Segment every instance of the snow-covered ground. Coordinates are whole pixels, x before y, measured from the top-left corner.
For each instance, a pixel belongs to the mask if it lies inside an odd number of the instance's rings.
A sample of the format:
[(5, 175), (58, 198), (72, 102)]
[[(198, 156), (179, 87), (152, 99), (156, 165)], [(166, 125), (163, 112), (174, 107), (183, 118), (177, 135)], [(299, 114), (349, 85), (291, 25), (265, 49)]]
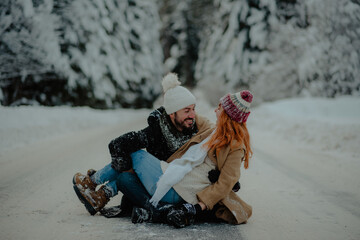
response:
[(342, 97), (343, 98), (332, 99), (316, 98), (283, 100), (272, 103), (264, 104), (254, 110), (254, 116), (249, 123), (255, 131), (260, 130), (267, 134), (272, 135), (287, 141), (300, 147), (309, 148), (332, 154), (337, 154), (345, 158), (360, 158), (360, 98)]
[[(100, 216), (91, 217), (85, 210), (72, 191), (71, 178), (74, 173), (79, 171), (84, 172), (89, 168), (99, 168), (110, 161), (107, 149), (108, 142), (122, 133), (144, 127), (149, 110), (95, 110), (88, 108), (50, 107), (20, 107), (12, 108), (0, 107), (0, 239), (96, 239), (129, 238), (144, 239), (150, 237), (161, 239), (171, 236), (175, 239), (214, 238), (237, 237), (241, 239), (360, 239), (360, 98), (343, 97), (335, 99), (322, 99), (314, 98), (292, 99), (263, 104), (252, 109), (248, 124), (252, 139), (254, 154), (248, 170), (242, 170), (241, 184), (242, 188), (239, 193), (243, 199), (253, 206), (255, 212), (247, 224), (238, 226), (205, 224), (192, 226), (186, 229), (177, 230), (166, 226), (150, 224), (134, 225), (127, 219), (106, 219)], [(214, 120), (215, 116), (211, 107), (201, 101), (198, 105), (198, 112)]]
[(86, 107), (70, 108), (72, 107), (43, 107), (39, 106), (29, 107), (25, 106), (12, 108), (0, 106), (0, 154), (23, 146), (30, 145), (36, 142), (50, 139), (84, 130), (92, 129), (101, 126), (120, 124), (122, 121), (127, 122), (142, 112), (148, 113), (148, 110), (119, 110), (115, 111), (103, 110), (96, 110)]

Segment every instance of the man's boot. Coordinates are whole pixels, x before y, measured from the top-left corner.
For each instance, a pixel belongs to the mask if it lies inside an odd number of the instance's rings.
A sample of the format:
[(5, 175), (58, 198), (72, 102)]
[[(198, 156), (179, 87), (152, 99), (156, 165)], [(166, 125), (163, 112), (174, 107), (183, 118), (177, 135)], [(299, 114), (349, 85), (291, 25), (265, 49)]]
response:
[(73, 178), (73, 183), (75, 186), (76, 184), (78, 188), (89, 189), (93, 191), (95, 191), (97, 184), (92, 181), (91, 178), (91, 177), (96, 171), (92, 169), (90, 169), (87, 171), (87, 175), (84, 175), (80, 173), (76, 173)]
[(106, 194), (105, 190), (105, 185), (102, 186), (96, 191), (80, 187), (82, 186), (80, 185), (73, 185), (74, 189), (77, 195), (80, 200), (85, 206), (88, 212), (92, 215), (94, 215), (100, 210), (108, 203), (110, 199)]

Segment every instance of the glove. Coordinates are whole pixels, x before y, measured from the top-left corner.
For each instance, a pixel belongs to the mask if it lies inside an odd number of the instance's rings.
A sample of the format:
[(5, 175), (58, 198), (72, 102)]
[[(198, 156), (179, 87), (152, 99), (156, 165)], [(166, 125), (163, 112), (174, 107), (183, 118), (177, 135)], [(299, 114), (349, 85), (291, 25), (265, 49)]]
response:
[(120, 172), (126, 171), (130, 169), (131, 169), (132, 166), (131, 161), (132, 160), (128, 160), (128, 158), (120, 157), (112, 157), (111, 167), (117, 171)]
[(163, 203), (159, 203), (157, 207), (154, 207), (148, 200), (145, 204), (145, 208), (134, 207), (132, 213), (131, 217), (132, 223), (136, 224), (137, 223), (149, 222), (158, 223), (167, 223), (167, 214), (168, 214), (170, 210), (174, 208), (174, 205), (172, 204)]
[(214, 170), (210, 170), (208, 173), (208, 179), (209, 179), (211, 183), (215, 183), (218, 179), (220, 175), (220, 171), (216, 169), (212, 169)]
[(92, 169), (90, 169), (87, 171), (87, 175), (90, 176), (91, 176), (96, 173), (96, 170)]
[[(134, 205), (130, 199), (124, 195), (123, 194), (120, 205), (116, 206), (108, 207), (104, 207), (104, 208), (100, 210), (100, 212), (104, 217), (108, 218), (127, 217), (131, 216)], [(89, 169), (88, 173), (90, 171)]]
[(236, 182), (232, 189), (233, 192), (238, 192), (239, 191), (241, 187), (239, 182)]
[[(177, 228), (182, 228), (190, 225), (194, 222), (195, 216), (199, 210), (196, 209), (200, 207), (201, 206), (197, 207), (194, 205), (189, 203), (185, 203), (170, 210), (168, 214), (167, 215), (167, 222)], [(201, 207), (200, 210), (201, 212)]]
[(115, 218), (126, 217), (131, 215), (131, 212), (129, 213), (123, 210), (120, 206), (105, 207), (100, 210), (101, 215), (102, 215), (107, 218)]
[[(218, 179), (220, 175), (220, 171), (216, 169), (215, 169), (208, 171), (208, 179), (209, 179), (211, 183), (215, 183)], [(239, 181), (233, 186), (232, 191), (237, 192), (241, 187)]]

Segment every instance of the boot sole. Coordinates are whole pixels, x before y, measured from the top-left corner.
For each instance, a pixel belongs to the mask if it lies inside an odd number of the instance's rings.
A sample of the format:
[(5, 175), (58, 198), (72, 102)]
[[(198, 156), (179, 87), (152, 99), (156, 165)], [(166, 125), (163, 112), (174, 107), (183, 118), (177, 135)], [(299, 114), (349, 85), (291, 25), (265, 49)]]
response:
[[(74, 189), (76, 194), (77, 194), (77, 195), (79, 199), (82, 204), (85, 204), (85, 201), (84, 203), (83, 198), (80, 198), (76, 190)], [(76, 184), (74, 184), (74, 188), (76, 186)]]
[(91, 215), (95, 215), (97, 212), (86, 199), (81, 193), (80, 191), (76, 185), (73, 186), (73, 187), (76, 194), (81, 202), (83, 203), (87, 210)]
[[(74, 176), (72, 180), (74, 187), (76, 185), (75, 176)], [(79, 199), (81, 202), (81, 203), (85, 204), (83, 200), (79, 197)], [(75, 189), (76, 195), (77, 193)]]

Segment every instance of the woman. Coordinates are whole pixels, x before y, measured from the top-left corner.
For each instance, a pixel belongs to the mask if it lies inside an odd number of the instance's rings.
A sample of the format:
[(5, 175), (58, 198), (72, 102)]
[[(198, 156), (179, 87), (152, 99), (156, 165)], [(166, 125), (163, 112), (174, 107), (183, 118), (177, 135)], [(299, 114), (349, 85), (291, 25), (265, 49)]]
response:
[[(150, 163), (143, 163), (141, 157), (133, 156), (133, 168), (149, 193), (152, 197), (148, 211), (137, 209), (133, 210), (133, 222), (140, 222), (148, 220), (142, 216), (144, 212), (154, 216), (165, 215), (167, 222), (177, 227), (183, 227), (190, 224), (196, 217), (210, 213), (217, 218), (233, 224), (245, 223), (252, 213), (252, 208), (237, 196), (231, 189), (240, 177), (240, 167), (242, 162), (247, 170), (252, 152), (250, 145), (250, 137), (245, 123), (250, 113), (250, 106), (253, 96), (249, 91), (245, 90), (234, 94), (228, 94), (221, 98), (218, 107), (215, 111), (217, 119), (216, 128), (199, 133), (195, 136), (168, 159), (169, 164), (165, 166), (157, 161), (154, 165), (159, 175), (148, 175), (149, 171), (145, 167)], [(221, 172), (217, 181), (213, 184), (209, 181), (207, 173), (215, 168)], [(166, 194), (168, 203), (177, 204), (183, 199), (187, 202), (179, 206), (157, 205)], [(162, 169), (167, 168), (163, 175), (156, 164), (161, 165)], [(173, 196), (174, 201), (169, 201), (169, 193)], [(142, 154), (137, 152), (133, 155)]]

